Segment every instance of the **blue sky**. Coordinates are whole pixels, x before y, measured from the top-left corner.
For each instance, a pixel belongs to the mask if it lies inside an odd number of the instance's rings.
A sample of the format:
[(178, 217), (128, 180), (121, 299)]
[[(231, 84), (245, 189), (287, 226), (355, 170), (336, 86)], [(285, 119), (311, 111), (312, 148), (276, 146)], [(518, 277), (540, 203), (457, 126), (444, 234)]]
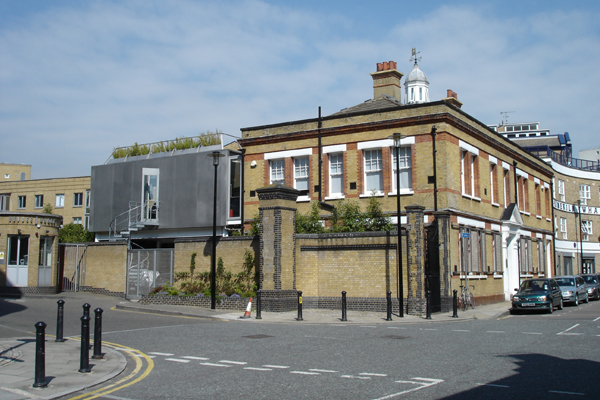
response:
[(600, 2), (504, 1), (475, 2), (401, 1), (356, 2), (350, 1), (192, 1), (141, 0), (137, 1), (1, 0), (0, 9), (0, 162), (32, 164), (32, 178), (42, 178), (90, 175), (90, 166), (104, 163), (114, 147), (165, 140), (217, 129), (239, 137), (239, 128), (316, 117), (320, 105), (325, 116), (373, 97), (371, 76), (377, 62), (395, 60), (401, 72), (408, 74), (413, 66), (409, 61), (412, 46), (421, 52), (420, 68), (428, 75), (431, 101), (445, 97), (447, 88), (456, 91), (465, 111), (487, 125), (501, 122), (501, 111), (511, 111), (509, 122), (537, 122), (554, 133), (570, 132), (575, 151), (600, 145), (597, 123), (599, 104)]

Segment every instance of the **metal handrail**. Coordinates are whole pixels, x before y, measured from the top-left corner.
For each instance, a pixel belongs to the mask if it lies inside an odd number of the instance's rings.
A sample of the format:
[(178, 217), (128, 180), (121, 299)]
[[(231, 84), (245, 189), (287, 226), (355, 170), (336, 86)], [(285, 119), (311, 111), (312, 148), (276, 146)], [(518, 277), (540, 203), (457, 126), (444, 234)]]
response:
[[(113, 238), (120, 234), (123, 230), (129, 230), (143, 221), (142, 216), (144, 205), (150, 205), (150, 200), (143, 203), (130, 201), (128, 210), (116, 216), (109, 224), (109, 238)], [(156, 207), (156, 212), (158, 213), (159, 202), (153, 202), (152, 205)]]
[(534, 147), (528, 147), (527, 149), (530, 153), (539, 157), (550, 157), (554, 161), (564, 166), (565, 166), (582, 170), (593, 171), (600, 171), (600, 162), (575, 158), (569, 155), (562, 154), (551, 150), (549, 146), (538, 146)]

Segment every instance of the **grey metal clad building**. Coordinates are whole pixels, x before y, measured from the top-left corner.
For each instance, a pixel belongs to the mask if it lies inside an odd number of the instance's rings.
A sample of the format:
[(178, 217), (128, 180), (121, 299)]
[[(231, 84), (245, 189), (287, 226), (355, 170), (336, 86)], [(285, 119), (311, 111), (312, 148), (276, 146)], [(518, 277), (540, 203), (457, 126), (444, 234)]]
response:
[(96, 234), (97, 241), (127, 239), (144, 243), (143, 247), (171, 247), (175, 238), (212, 235), (215, 166), (211, 154), (217, 150), (221, 155), (217, 171), (217, 214), (216, 223), (218, 235), (226, 234), (225, 227), (240, 225), (241, 163), (241, 153), (217, 145), (175, 151), (119, 158), (111, 158), (104, 165), (92, 166), (91, 189), (90, 231)]

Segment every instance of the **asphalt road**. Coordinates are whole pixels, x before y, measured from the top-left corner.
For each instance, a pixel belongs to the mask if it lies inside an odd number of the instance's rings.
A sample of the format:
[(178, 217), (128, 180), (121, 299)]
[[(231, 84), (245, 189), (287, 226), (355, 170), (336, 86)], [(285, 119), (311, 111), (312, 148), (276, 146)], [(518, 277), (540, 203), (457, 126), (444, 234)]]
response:
[[(92, 295), (90, 305), (104, 309), (103, 337), (105, 341), (136, 350), (139, 354), (128, 356), (143, 361), (139, 371), (149, 371), (142, 379), (122, 385), (110, 393), (96, 398), (113, 399), (401, 399), (561, 398), (600, 398), (598, 376), (600, 369), (600, 301), (546, 314), (509, 316), (501, 319), (445, 322), (404, 323), (400, 321), (373, 325), (311, 325), (300, 322), (272, 324), (243, 323), (147, 314), (110, 309), (120, 300)], [(0, 337), (14, 337), (14, 330), (33, 331), (32, 316), (56, 317), (56, 302), (52, 300), (26, 297), (22, 302), (14, 302), (15, 309), (8, 313), (0, 312)], [(81, 307), (67, 309), (69, 327), (65, 326), (65, 336), (78, 334)], [(82, 399), (93, 397), (81, 392)], [(47, 332), (52, 332), (52, 321)]]

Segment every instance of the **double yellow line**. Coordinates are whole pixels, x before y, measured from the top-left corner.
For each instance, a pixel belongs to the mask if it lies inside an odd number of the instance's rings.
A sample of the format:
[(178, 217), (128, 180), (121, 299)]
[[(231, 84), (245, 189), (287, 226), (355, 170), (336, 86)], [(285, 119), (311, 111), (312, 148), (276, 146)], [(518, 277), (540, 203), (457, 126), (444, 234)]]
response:
[[(70, 400), (78, 400), (82, 399), (91, 400), (117, 391), (134, 384), (146, 378), (153, 368), (154, 366), (153, 360), (147, 355), (136, 349), (109, 342), (104, 341), (103, 345), (110, 347), (114, 349), (123, 351), (127, 353), (134, 359), (136, 364), (134, 370), (128, 375), (116, 382), (103, 387), (94, 391), (70, 398)], [(144, 365), (141, 358), (145, 359), (147, 364), (143, 371)]]

